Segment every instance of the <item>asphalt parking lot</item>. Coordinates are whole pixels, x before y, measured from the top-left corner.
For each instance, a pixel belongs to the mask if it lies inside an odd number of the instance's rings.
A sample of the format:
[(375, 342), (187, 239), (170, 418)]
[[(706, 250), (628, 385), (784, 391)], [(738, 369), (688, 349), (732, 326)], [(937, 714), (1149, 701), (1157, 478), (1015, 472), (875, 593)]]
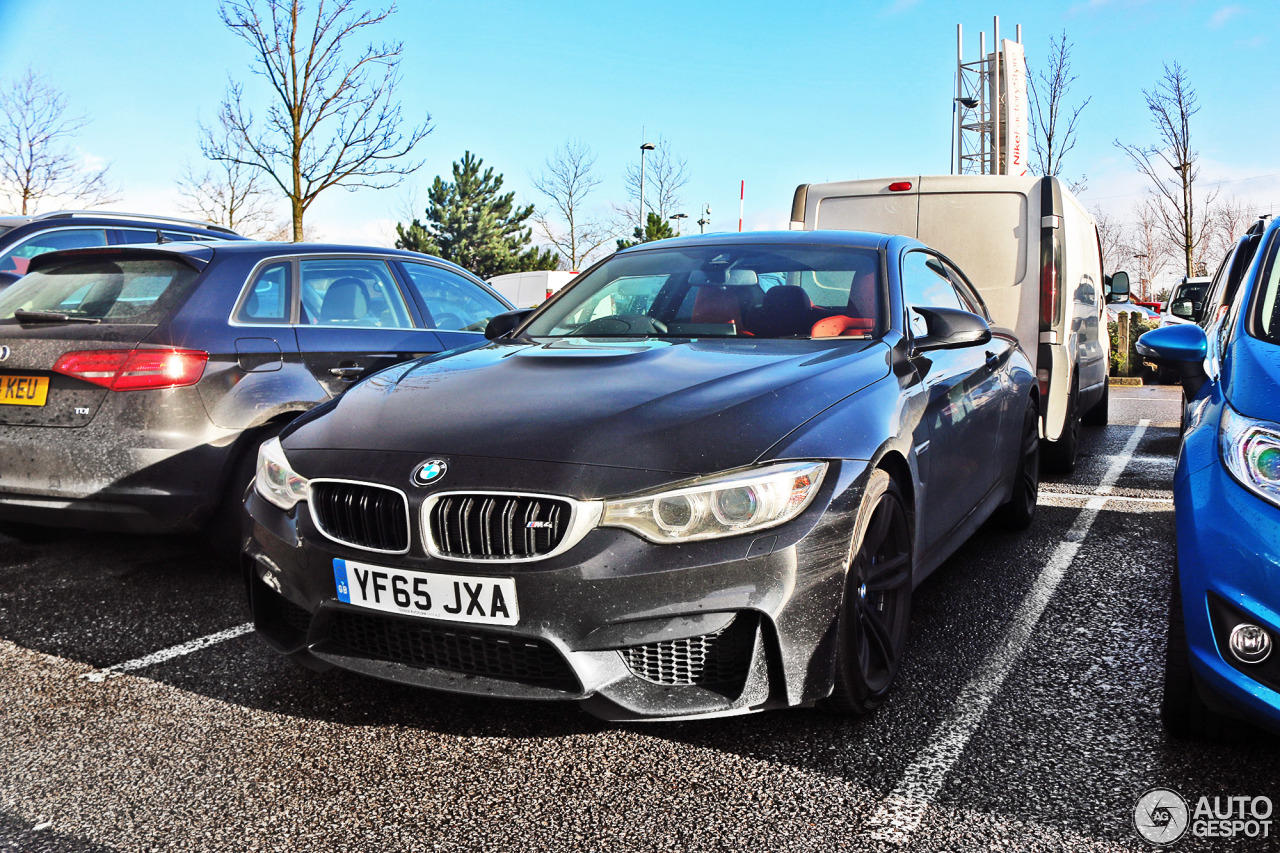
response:
[[(891, 701), (867, 719), (849, 720), (805, 710), (696, 722), (621, 725), (600, 722), (569, 705), (521, 704), (428, 693), (340, 672), (311, 673), (273, 655), (250, 633), (239, 578), (206, 554), (199, 540), (50, 531), (0, 542), (0, 851), (288, 850), (1150, 850), (1133, 828), (1134, 803), (1147, 788), (1167, 787), (1187, 797), (1280, 796), (1280, 741), (1260, 733), (1228, 746), (1173, 741), (1160, 728), (1158, 710), (1173, 532), (1170, 485), (1178, 444), (1177, 388), (1112, 388), (1112, 425), (1087, 431), (1075, 475), (1043, 483), (1038, 520), (1025, 536), (984, 529), (916, 592), (909, 655)], [(1176, 849), (1275, 849), (1276, 843), (1186, 837)]]

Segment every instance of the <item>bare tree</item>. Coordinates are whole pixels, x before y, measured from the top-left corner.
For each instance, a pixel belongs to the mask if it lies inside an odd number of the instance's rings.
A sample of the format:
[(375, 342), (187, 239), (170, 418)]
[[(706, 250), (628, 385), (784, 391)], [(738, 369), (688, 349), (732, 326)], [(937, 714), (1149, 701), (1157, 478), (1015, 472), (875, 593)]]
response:
[[(682, 189), (690, 182), (687, 161), (674, 153), (668, 139), (660, 136), (655, 145), (656, 149), (647, 159), (645, 166), (645, 212), (654, 212), (663, 220), (678, 212), (683, 204)], [(640, 198), (640, 165), (636, 163), (628, 166), (626, 176), (626, 186), (631, 205), (621, 210), (631, 222), (638, 221), (637, 211)]]
[(402, 160), (430, 131), (429, 120), (401, 134), (401, 109), (395, 95), (402, 42), (369, 45), (350, 63), (344, 57), (348, 43), (393, 14), (394, 5), (380, 12), (355, 10), (356, 0), (318, 0), (313, 16), (304, 0), (224, 0), (218, 11), (224, 24), (253, 48), (255, 64), (253, 72), (265, 78), (274, 97), (261, 128), (246, 104), (242, 85), (232, 81), (219, 114), (220, 124), (231, 132), (226, 136), (204, 127), (203, 152), (209, 159), (257, 168), (279, 187), (291, 207), (293, 240), (303, 240), (303, 218), (308, 208), (323, 191), (335, 186), (384, 189), (397, 185), (421, 164)]
[(596, 156), (589, 147), (579, 141), (569, 140), (546, 159), (544, 170), (532, 178), (533, 186), (550, 200), (550, 208), (536, 210), (534, 220), (547, 239), (560, 255), (562, 265), (569, 270), (580, 270), (589, 257), (615, 236), (615, 231), (608, 223), (589, 216), (583, 209), (584, 199), (603, 181), (593, 172)]
[[(272, 229), (275, 213), (269, 201), (261, 171), (238, 160), (221, 160), (198, 172), (188, 161), (177, 181), (178, 189), (183, 200), (180, 205), (184, 211), (200, 216), (213, 223), (223, 225), (247, 236), (258, 236)], [(238, 141), (228, 132), (222, 143), (228, 150), (236, 150)], [(237, 153), (244, 154), (242, 143)]]
[(1196, 93), (1189, 83), (1184, 69), (1175, 62), (1164, 66), (1164, 74), (1154, 90), (1144, 92), (1147, 106), (1160, 137), (1160, 145), (1148, 147), (1126, 145), (1116, 140), (1114, 144), (1126, 152), (1139, 171), (1152, 182), (1153, 196), (1160, 225), (1169, 241), (1177, 247), (1184, 260), (1185, 275), (1195, 274), (1195, 255), (1208, 231), (1208, 212), (1218, 192), (1210, 190), (1198, 204), (1194, 196), (1194, 187), (1199, 175), (1198, 156), (1191, 144), (1190, 120), (1199, 110)]
[(1147, 301), (1153, 290), (1156, 280), (1168, 267), (1172, 258), (1170, 241), (1164, 229), (1158, 201), (1155, 197), (1149, 197), (1135, 207), (1136, 222), (1129, 231), (1129, 240), (1125, 247), (1125, 252), (1132, 260), (1139, 281), (1138, 292), (1142, 301)]
[(73, 145), (74, 138), (89, 122), (84, 116), (68, 114), (66, 97), (29, 68), (12, 86), (0, 92), (0, 191), (7, 197), (9, 209), (25, 215), (34, 214), (43, 198), (61, 198), (88, 206), (107, 204), (116, 199), (106, 180), (106, 168), (88, 167)]
[(1092, 211), (1097, 228), (1102, 254), (1103, 270), (1112, 272), (1123, 269), (1130, 256), (1127, 251), (1126, 236), (1123, 224), (1100, 207), (1095, 207)]
[(1203, 266), (1211, 273), (1231, 249), (1237, 238), (1243, 234), (1256, 217), (1248, 206), (1236, 196), (1231, 196), (1219, 201), (1210, 207), (1208, 214), (1207, 235), (1198, 252), (1196, 262), (1198, 266)]
[[(1064, 30), (1059, 39), (1052, 39), (1046, 69), (1028, 77), (1031, 98), (1030, 111), (1033, 157), (1032, 168), (1035, 173), (1046, 176), (1060, 176), (1065, 156), (1075, 146), (1079, 117), (1092, 98), (1087, 97), (1075, 108), (1066, 108), (1063, 103), (1072, 84), (1078, 76), (1071, 74), (1070, 57), (1071, 45)], [(1071, 183), (1074, 190), (1084, 191), (1086, 177)]]

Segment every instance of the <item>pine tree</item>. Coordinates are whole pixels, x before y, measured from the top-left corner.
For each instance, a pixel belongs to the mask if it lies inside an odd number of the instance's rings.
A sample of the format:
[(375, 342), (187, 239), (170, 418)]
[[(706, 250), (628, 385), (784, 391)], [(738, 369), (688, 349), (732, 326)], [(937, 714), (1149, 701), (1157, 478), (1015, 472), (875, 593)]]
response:
[(416, 218), (408, 226), (397, 224), (397, 248), (433, 254), (458, 264), (485, 279), (504, 273), (557, 268), (559, 259), (555, 252), (532, 245), (532, 230), (523, 224), (533, 215), (534, 206), (514, 207), (514, 192), (500, 193), (504, 178), (490, 167), (481, 171), (482, 159), (468, 151), (452, 167), (453, 180), (450, 184), (437, 175), (429, 192), (425, 224)]
[(671, 238), (676, 236), (668, 220), (664, 219), (655, 212), (649, 212), (646, 218), (645, 229), (642, 236), (639, 226), (633, 229), (632, 239), (617, 239), (617, 249), (620, 250), (651, 241)]

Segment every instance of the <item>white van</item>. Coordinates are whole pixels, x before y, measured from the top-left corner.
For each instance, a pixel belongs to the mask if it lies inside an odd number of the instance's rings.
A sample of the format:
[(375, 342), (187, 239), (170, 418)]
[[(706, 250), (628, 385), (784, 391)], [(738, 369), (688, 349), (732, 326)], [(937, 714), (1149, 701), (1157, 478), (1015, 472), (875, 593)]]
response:
[(554, 271), (542, 270), (504, 274), (488, 279), (488, 285), (518, 308), (527, 308), (536, 307), (568, 283), (577, 275), (577, 271)]
[(1106, 296), (1099, 238), (1093, 218), (1056, 178), (997, 176), (915, 176), (800, 185), (794, 195), (791, 229), (860, 230), (913, 236), (952, 259), (982, 294), (995, 324), (1013, 330), (1037, 368), (1040, 386), (1044, 460), (1055, 470), (1068, 473), (1075, 464), (1080, 423), (1105, 425), (1108, 411), (1109, 339), (1104, 314)]

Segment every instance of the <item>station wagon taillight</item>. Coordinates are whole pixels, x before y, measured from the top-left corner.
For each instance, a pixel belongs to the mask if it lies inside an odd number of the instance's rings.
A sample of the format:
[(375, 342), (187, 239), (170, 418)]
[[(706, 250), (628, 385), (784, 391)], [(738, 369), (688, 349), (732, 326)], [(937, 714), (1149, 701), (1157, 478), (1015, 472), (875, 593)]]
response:
[(201, 378), (209, 356), (205, 351), (170, 349), (135, 349), (131, 350), (101, 350), (68, 352), (61, 356), (53, 366), (53, 371), (118, 391), (167, 388), (193, 385)]

